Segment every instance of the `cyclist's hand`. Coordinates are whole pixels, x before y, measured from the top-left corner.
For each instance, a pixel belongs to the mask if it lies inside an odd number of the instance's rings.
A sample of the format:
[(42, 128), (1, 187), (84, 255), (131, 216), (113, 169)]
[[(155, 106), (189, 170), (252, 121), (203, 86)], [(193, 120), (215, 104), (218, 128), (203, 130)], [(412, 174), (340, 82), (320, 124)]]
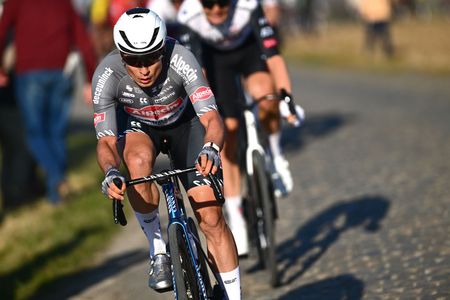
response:
[(293, 100), (292, 95), (287, 93), (283, 88), (280, 93), (280, 100), (279, 105), (280, 115), (290, 124), (296, 127), (299, 127), (305, 119), (305, 114), (304, 110), (301, 106), (294, 104)]
[(196, 167), (199, 172), (204, 176), (206, 176), (210, 173), (215, 174), (218, 170), (221, 164), (220, 151), (219, 147), (211, 142), (205, 144), (199, 154), (196, 163)]
[[(124, 200), (125, 184), (125, 179), (116, 168), (110, 168), (107, 172), (105, 176), (105, 178), (102, 183), (102, 193), (111, 199), (121, 200)], [(114, 178), (119, 178), (122, 182), (122, 187), (119, 189), (113, 182)]]

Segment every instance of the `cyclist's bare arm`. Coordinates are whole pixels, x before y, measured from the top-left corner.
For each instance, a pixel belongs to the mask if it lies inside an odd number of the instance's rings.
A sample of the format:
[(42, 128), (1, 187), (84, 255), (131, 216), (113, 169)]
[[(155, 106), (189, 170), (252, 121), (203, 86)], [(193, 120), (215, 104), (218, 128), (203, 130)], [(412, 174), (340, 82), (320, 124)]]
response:
[[(205, 135), (204, 140), (205, 144), (211, 142), (217, 145), (221, 150), (223, 145), (224, 139), (224, 125), (222, 120), (217, 110), (212, 110), (202, 115), (199, 119), (201, 123), (205, 129)], [(202, 174), (205, 176), (211, 172), (213, 174), (217, 172), (217, 167), (212, 167), (211, 165), (207, 165), (207, 161), (201, 161), (200, 167), (201, 167), (203, 171)]]
[[(104, 173), (107, 173), (109, 169), (114, 168), (118, 169), (120, 165), (121, 161), (120, 156), (117, 150), (116, 145), (117, 141), (117, 137), (113, 136), (107, 136), (99, 139), (97, 145), (97, 160), (100, 167)], [(118, 199), (119, 200), (123, 200), (124, 198), (125, 185), (122, 185), (121, 190), (114, 185), (110, 185), (110, 198)]]
[(271, 75), (274, 81), (275, 86), (277, 91), (284, 89), (291, 94), (292, 91), (291, 84), (287, 68), (285, 61), (281, 55), (275, 55), (267, 58), (267, 64)]

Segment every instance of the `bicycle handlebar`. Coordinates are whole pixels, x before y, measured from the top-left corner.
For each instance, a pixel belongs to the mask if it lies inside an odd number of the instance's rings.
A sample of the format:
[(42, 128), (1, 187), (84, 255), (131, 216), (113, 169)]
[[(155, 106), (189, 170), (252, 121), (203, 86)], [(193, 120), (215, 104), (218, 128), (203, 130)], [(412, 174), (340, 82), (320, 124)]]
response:
[[(128, 223), (127, 222), (125, 215), (123, 211), (123, 205), (120, 200), (114, 199), (113, 198), (112, 209), (113, 209), (114, 223), (116, 224), (120, 223), (120, 225), (124, 226)], [(120, 189), (122, 186), (122, 180), (121, 180), (117, 177), (113, 179), (113, 183)]]
[[(188, 168), (180, 170), (180, 169), (175, 170), (163, 171), (159, 173), (127, 181), (125, 183), (127, 187), (132, 185), (159, 180), (167, 179), (167, 178), (179, 175), (196, 171), (195, 165)], [(120, 223), (123, 227), (127, 224), (127, 220), (123, 211), (123, 205), (120, 200), (113, 199), (113, 211), (114, 223), (116, 224)], [(210, 173), (207, 177), (210, 179), (214, 194), (217, 200), (223, 205), (225, 199), (220, 187), (220, 184), (216, 176)], [(118, 188), (122, 188), (122, 181), (118, 178), (114, 178), (113, 181)]]

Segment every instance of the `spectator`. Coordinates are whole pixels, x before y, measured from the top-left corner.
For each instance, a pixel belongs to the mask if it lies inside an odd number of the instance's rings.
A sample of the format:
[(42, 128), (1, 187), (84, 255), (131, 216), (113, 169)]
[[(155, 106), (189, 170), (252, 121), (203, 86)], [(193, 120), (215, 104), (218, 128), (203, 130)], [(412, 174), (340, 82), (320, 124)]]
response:
[(366, 31), (365, 43), (367, 51), (370, 53), (374, 53), (375, 49), (375, 45), (379, 40), (381, 43), (382, 49), (386, 57), (392, 57), (394, 53), (394, 48), (392, 42), (390, 31), (390, 24), (392, 16), (392, 5), (391, 0), (360, 0), (358, 5), (360, 16), (365, 23)]
[[(22, 123), (16, 121), (21, 118), (20, 117), (13, 89), (13, 75), (9, 75), (10, 83), (0, 88), (0, 146), (2, 154), (1, 164), (1, 184), (0, 186), (2, 198), (2, 209), (5, 210), (17, 207), (35, 198), (39, 193), (37, 189), (39, 181), (37, 180), (36, 165), (34, 160), (28, 150), (25, 143), (24, 131)], [(10, 63), (11, 59), (6, 60)], [(6, 55), (10, 58), (12, 55)], [(7, 52), (12, 54), (12, 51)]]
[[(84, 24), (80, 17), (75, 11), (70, 0), (43, 0), (39, 1), (29, 0), (10, 0), (4, 2), (4, 9), (0, 21), (0, 57), (2, 57), (8, 31), (14, 30), (13, 38), (16, 51), (15, 76), (15, 93), (22, 115), (22, 119), (15, 122), (23, 122), (30, 151), (46, 176), (46, 184), (48, 200), (53, 204), (57, 204), (67, 195), (68, 187), (66, 180), (66, 171), (67, 157), (65, 140), (72, 95), (72, 80), (63, 71), (68, 56), (73, 46), (77, 46), (83, 57), (87, 73), (86, 78), (91, 78), (95, 68), (96, 60), (91, 41)], [(84, 90), (86, 101), (90, 100), (90, 83), (85, 83)], [(7, 76), (2, 67), (0, 71), (0, 82), (7, 83)]]

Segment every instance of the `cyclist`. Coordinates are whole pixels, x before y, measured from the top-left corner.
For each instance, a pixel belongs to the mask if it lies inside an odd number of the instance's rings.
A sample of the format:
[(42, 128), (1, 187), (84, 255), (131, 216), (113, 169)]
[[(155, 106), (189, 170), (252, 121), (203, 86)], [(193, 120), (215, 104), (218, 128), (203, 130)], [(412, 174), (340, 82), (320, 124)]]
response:
[[(223, 143), (224, 128), (212, 93), (204, 77), (200, 66), (191, 52), (166, 35), (165, 24), (155, 13), (146, 8), (134, 8), (124, 13), (114, 26), (113, 37), (117, 49), (108, 54), (98, 66), (94, 75), (92, 88), (94, 109), (94, 123), (98, 140), (97, 147), (97, 161), (105, 176), (102, 185), (102, 192), (110, 198), (124, 200), (125, 184), (120, 190), (113, 182), (114, 178), (126, 179), (119, 170), (122, 159), (131, 179), (151, 174), (160, 145), (161, 139), (168, 139), (171, 143), (170, 149), (176, 168), (184, 168), (196, 163), (197, 172), (181, 177), (202, 230), (206, 237), (208, 252), (220, 273), (230, 299), (240, 299), (240, 285), (238, 261), (233, 237), (223, 218), (220, 204), (216, 201), (213, 191), (204, 176), (210, 172), (220, 174), (220, 149)], [(149, 286), (158, 291), (167, 290), (172, 284), (170, 261), (166, 253), (166, 244), (162, 238), (158, 214), (159, 194), (155, 184), (139, 184), (127, 189), (127, 195), (137, 218), (150, 244), (150, 257)]]
[(272, 101), (276, 93), (283, 91), (283, 97), (292, 97), (290, 80), (285, 62), (278, 50), (278, 40), (272, 28), (265, 17), (258, 0), (184, 0), (178, 14), (178, 21), (185, 26), (186, 32), (180, 36), (180, 41), (190, 48), (202, 63), (224, 120), (227, 132), (223, 152), (223, 160), (225, 205), (230, 227), (233, 233), (238, 249), (239, 255), (245, 255), (248, 251), (248, 244), (246, 226), (242, 213), (242, 200), (240, 192), (240, 174), (238, 162), (238, 132), (241, 110), (239, 101), (243, 101), (239, 78), (243, 76), (245, 87), (252, 97), (259, 100), (259, 117), (264, 128), (267, 132), (276, 170), (280, 175), (287, 190), (291, 191), (293, 187), (293, 182), (288, 163), (282, 154), (279, 143), (280, 137), (280, 126), (279, 101)]

